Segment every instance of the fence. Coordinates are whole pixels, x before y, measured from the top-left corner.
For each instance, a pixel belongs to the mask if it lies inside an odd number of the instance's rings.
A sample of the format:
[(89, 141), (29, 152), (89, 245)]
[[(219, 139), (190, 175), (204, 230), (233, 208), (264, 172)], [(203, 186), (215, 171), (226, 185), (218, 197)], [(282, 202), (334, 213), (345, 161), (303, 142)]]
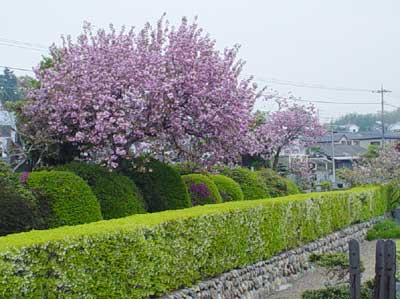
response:
[[(374, 290), (373, 295), (373, 299), (396, 299), (396, 283), (395, 279), (396, 269), (396, 246), (394, 241), (390, 240), (378, 240), (376, 246), (375, 269)], [(350, 280), (350, 299), (361, 299), (361, 279), (360, 256), (360, 250), (359, 243), (355, 240), (351, 240), (349, 243), (349, 258), (350, 266), (349, 270)]]

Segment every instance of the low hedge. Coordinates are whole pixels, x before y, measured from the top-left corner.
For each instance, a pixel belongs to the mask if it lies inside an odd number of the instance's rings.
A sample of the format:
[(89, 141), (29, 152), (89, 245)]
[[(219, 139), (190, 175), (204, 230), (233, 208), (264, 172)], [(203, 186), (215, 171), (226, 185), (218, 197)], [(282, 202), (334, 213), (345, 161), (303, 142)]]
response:
[(300, 193), (299, 189), (295, 183), (287, 179), (282, 177), (271, 169), (262, 169), (255, 172), (257, 176), (263, 183), (267, 188), (271, 197), (278, 197), (290, 195)]
[(73, 225), (97, 221), (102, 219), (100, 206), (95, 196), (90, 188), (84, 180), (73, 173), (65, 171), (38, 171), (30, 173), (26, 181), (28, 187), (35, 190), (48, 200), (51, 212), (46, 220), (48, 227), (56, 227), (64, 225)]
[(98, 165), (79, 162), (73, 162), (68, 164), (56, 167), (59, 170), (69, 171), (74, 173), (86, 181), (92, 190), (100, 204), (103, 218), (108, 219), (118, 218), (135, 214), (145, 212), (144, 202), (143, 197), (133, 181), (127, 177), (117, 173), (111, 172), (107, 169)]
[(218, 174), (215, 174), (210, 176), (213, 181), (217, 187), (220, 194), (222, 198), (223, 202), (232, 201), (239, 201), (244, 199), (244, 195), (242, 190), (239, 184), (232, 179), (226, 176)]
[(246, 168), (242, 167), (228, 168), (227, 167), (220, 170), (221, 174), (222, 174), (231, 178), (239, 184), (241, 188), (244, 195), (244, 200), (249, 200), (265, 198), (269, 198), (270, 196), (269, 191), (267, 187), (261, 179), (257, 176), (256, 172), (252, 172), (252, 171)]
[(302, 194), (267, 200), (239, 201), (150, 214), (142, 214), (72, 227), (10, 235), (0, 238), (0, 295), (4, 298), (141, 298), (156, 297), (174, 290), (220, 274), (270, 257), (284, 250), (294, 248), (357, 222), (361, 222), (385, 213), (388, 200), (381, 187), (364, 187), (345, 191)]
[(178, 171), (172, 166), (154, 159), (137, 159), (131, 164), (125, 165), (122, 170), (123, 174), (131, 178), (139, 188), (143, 195), (148, 212), (154, 212), (192, 207), (187, 189)]
[(210, 204), (221, 203), (222, 199), (218, 189), (216, 185), (213, 180), (206, 176), (201, 174), (190, 174), (186, 175), (183, 175), (182, 178), (186, 185), (191, 199), (192, 206), (202, 205), (206, 204)]
[[(350, 288), (349, 284), (343, 284), (337, 286), (327, 287), (322, 289), (312, 290), (305, 291), (302, 295), (302, 299), (350, 299)], [(362, 284), (361, 286), (360, 299), (373, 299), (373, 281), (368, 281)]]

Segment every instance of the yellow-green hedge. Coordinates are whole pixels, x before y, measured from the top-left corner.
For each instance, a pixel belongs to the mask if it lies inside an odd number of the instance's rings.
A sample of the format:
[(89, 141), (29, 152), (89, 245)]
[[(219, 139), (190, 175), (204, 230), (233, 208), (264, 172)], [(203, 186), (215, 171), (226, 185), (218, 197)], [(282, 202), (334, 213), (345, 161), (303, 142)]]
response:
[(11, 235), (0, 238), (0, 298), (143, 298), (157, 296), (233, 269), (266, 259), (279, 252), (311, 241), (356, 222), (360, 222), (383, 214), (387, 208), (387, 195), (381, 187), (366, 187), (343, 191), (293, 195), (287, 197), (265, 200), (239, 201), (143, 215), (135, 215), (123, 218), (45, 231), (36, 231)]

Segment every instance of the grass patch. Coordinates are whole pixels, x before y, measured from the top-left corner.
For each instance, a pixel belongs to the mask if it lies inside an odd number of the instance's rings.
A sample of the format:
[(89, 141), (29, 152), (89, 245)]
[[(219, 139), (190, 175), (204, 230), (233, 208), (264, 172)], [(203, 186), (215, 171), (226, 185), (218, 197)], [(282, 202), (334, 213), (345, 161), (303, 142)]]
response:
[(381, 239), (399, 239), (400, 237), (400, 226), (393, 220), (383, 220), (377, 224), (367, 232), (367, 236), (366, 239), (370, 241), (372, 240)]

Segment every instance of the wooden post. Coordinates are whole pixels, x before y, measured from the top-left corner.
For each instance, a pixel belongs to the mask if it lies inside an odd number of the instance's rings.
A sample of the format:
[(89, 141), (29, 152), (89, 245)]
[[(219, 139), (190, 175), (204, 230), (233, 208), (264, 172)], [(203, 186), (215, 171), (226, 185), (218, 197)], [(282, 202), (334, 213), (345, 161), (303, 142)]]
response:
[(350, 275), (350, 299), (360, 299), (361, 289), (360, 291), (361, 286), (360, 263), (360, 253), (359, 244), (356, 240), (352, 239), (349, 243), (349, 257), (350, 267), (349, 271)]
[(395, 280), (396, 266), (396, 246), (394, 241), (392, 240), (387, 240), (384, 247), (385, 251), (384, 259), (385, 265), (385, 280), (387, 291), (386, 297), (383, 298), (387, 299), (395, 299), (396, 295), (396, 284)]
[(375, 266), (375, 270), (374, 291), (374, 297), (372, 298), (376, 299), (385, 298), (385, 286), (386, 284), (384, 282), (385, 278), (384, 273), (384, 248), (385, 244), (384, 240), (378, 240), (376, 244)]

